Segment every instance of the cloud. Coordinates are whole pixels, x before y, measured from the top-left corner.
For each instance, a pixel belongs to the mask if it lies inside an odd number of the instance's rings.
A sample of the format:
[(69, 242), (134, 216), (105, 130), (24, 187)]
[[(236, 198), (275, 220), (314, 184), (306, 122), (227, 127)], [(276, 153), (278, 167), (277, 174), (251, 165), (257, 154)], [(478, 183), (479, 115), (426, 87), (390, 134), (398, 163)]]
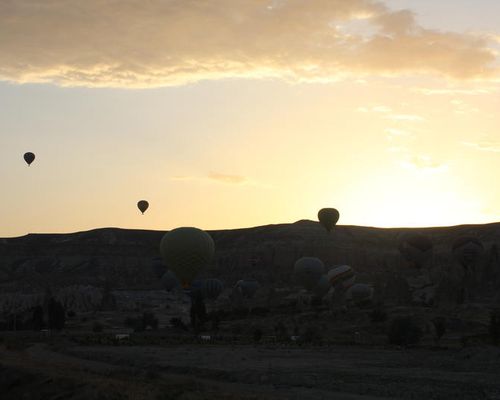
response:
[(395, 121), (400, 121), (417, 122), (421, 122), (425, 120), (422, 116), (410, 114), (391, 114), (386, 116), (386, 118)]
[(191, 176), (187, 175), (173, 176), (169, 179), (176, 181), (205, 181), (222, 183), (229, 184), (245, 184), (250, 182), (245, 176), (226, 174), (214, 172), (210, 172), (207, 176)]
[(220, 173), (211, 172), (208, 176), (208, 179), (218, 182), (230, 184), (242, 184), (247, 182), (247, 178), (237, 175), (222, 174)]
[(389, 128), (385, 129), (385, 131), (388, 135), (388, 137), (392, 138), (397, 137), (409, 137), (413, 135), (411, 132), (404, 130), (393, 128)]
[(498, 89), (492, 88), (473, 88), (469, 89), (457, 88), (442, 89), (428, 88), (413, 88), (412, 91), (431, 96), (434, 95), (468, 95), (473, 96), (486, 94), (490, 94), (498, 91)]
[(482, 140), (484, 141), (474, 142), (460, 142), (464, 145), (472, 148), (479, 151), (490, 152), (500, 153), (500, 141), (486, 140)]
[(438, 162), (434, 160), (428, 155), (415, 155), (402, 162), (401, 166), (405, 168), (414, 170), (419, 172), (430, 173), (435, 173), (442, 172), (448, 169), (448, 165), (443, 163)]
[(358, 107), (357, 111), (360, 112), (366, 113), (370, 112), (379, 113), (383, 114), (392, 112), (392, 109), (389, 107), (382, 105), (378, 105), (380, 106), (364, 107)]
[[(201, 80), (234, 77), (275, 78), (299, 81), (332, 81), (348, 77), (360, 78), (371, 75), (392, 75), (414, 73), (434, 74), (459, 79), (488, 79), (499, 74), (495, 62), (497, 57), (490, 40), (486, 37), (429, 30), (418, 25), (411, 11), (392, 11), (382, 3), (374, 0), (153, 0), (1, 0), (0, 5), (0, 79), (15, 82), (48, 82), (69, 86), (142, 88), (184, 84)], [(345, 32), (337, 26), (357, 21), (368, 34)]]

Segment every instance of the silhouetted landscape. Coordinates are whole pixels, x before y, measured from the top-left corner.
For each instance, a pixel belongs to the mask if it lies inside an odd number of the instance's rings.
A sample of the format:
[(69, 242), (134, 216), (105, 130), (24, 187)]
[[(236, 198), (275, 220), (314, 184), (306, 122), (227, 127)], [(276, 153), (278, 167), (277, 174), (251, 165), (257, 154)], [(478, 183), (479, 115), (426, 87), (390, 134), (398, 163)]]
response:
[[(36, 234), (0, 240), (1, 369), (2, 398), (14, 399), (29, 391), (31, 398), (131, 398), (194, 398), (312, 398), (440, 398), (493, 399), (500, 394), (497, 373), (500, 363), (500, 349), (496, 345), (500, 337), (500, 262), (497, 248), (500, 241), (500, 224), (476, 225), (420, 229), (386, 229), (339, 225), (329, 234), (316, 222), (304, 220), (295, 223), (210, 232), (216, 247), (214, 260), (201, 274), (201, 278), (218, 277), (225, 285), (218, 299), (205, 302), (206, 312), (201, 323), (193, 327), (189, 318), (190, 300), (180, 289), (165, 290), (154, 262), (159, 258), (158, 244), (164, 232), (115, 229), (111, 228), (68, 234)], [(304, 256), (319, 257), (327, 267), (348, 264), (356, 271), (356, 281), (371, 285), (374, 297), (360, 303), (337, 297), (330, 291), (325, 297), (310, 296), (293, 277), (294, 262)], [(425, 235), (433, 244), (432, 256), (424, 267), (416, 270), (402, 255), (400, 244), (406, 236)], [(472, 237), (481, 245), (465, 267), (453, 245)], [(239, 297), (234, 285), (240, 278), (255, 279), (261, 284), (252, 298)], [(422, 284), (423, 275), (431, 276), (430, 282)], [(464, 280), (464, 270), (474, 271)]]

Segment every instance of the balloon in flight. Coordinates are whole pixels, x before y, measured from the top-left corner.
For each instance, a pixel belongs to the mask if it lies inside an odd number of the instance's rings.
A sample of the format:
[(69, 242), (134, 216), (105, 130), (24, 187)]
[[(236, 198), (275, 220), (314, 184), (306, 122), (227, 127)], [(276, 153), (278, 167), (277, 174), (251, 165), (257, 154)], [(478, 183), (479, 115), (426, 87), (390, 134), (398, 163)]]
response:
[(295, 282), (301, 285), (308, 290), (312, 290), (318, 283), (320, 279), (324, 272), (324, 266), (323, 262), (319, 259), (314, 257), (302, 257), (295, 262), (294, 267), (294, 276)]
[(161, 278), (161, 283), (165, 290), (168, 292), (178, 287), (180, 287), (180, 283), (175, 275), (172, 271), (169, 270), (165, 272)]
[(338, 221), (340, 216), (338, 211), (334, 208), (322, 208), (318, 213), (318, 219), (321, 225), (329, 232), (331, 232), (331, 231)]
[(138, 209), (140, 210), (142, 214), (149, 208), (149, 204), (148, 201), (144, 200), (140, 200), (137, 204)]
[(222, 282), (218, 279), (207, 279), (203, 282), (202, 289), (202, 293), (204, 298), (211, 300), (216, 300), (222, 292), (224, 288), (224, 286)]
[(160, 251), (165, 263), (181, 282), (184, 288), (188, 288), (193, 280), (206, 265), (210, 263), (214, 255), (215, 249), (215, 245), (211, 236), (204, 231), (193, 227), (180, 227), (166, 233), (163, 237), (160, 244)]
[(484, 252), (484, 247), (480, 240), (474, 237), (470, 236), (459, 237), (453, 244), (452, 247), (452, 251), (455, 258), (465, 269), (475, 264)]
[(330, 283), (334, 288), (339, 287), (347, 288), (353, 285), (356, 278), (354, 270), (350, 266), (346, 265), (342, 265), (333, 269), (328, 272), (327, 277)]
[(26, 152), (23, 157), (25, 161), (28, 165), (29, 167), (32, 164), (36, 157), (34, 153), (30, 152)]
[(243, 296), (244, 297), (249, 298), (253, 298), (253, 297), (258, 289), (259, 289), (260, 285), (256, 279), (244, 279), (240, 280), (236, 283), (235, 288), (240, 290)]
[(316, 285), (312, 290), (312, 291), (316, 296), (321, 297), (325, 296), (329, 291), (331, 287), (330, 283), (327, 277), (327, 275), (322, 275)]

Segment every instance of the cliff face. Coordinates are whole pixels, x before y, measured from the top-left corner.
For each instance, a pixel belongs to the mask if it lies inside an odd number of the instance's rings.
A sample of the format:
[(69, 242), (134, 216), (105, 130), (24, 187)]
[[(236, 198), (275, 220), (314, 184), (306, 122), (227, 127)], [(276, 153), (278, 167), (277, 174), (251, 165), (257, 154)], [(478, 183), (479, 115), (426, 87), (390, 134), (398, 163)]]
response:
[[(299, 221), (292, 224), (271, 225), (245, 229), (210, 231), (216, 245), (216, 256), (212, 264), (205, 270), (204, 275), (221, 278), (227, 285), (231, 285), (243, 277), (255, 277), (265, 286), (290, 284), (294, 261), (303, 256), (316, 256), (323, 260), (326, 266), (345, 264), (351, 265), (358, 272), (358, 280), (373, 283), (389, 291), (391, 286), (402, 287), (397, 281), (410, 275), (415, 275), (401, 256), (398, 247), (402, 235), (412, 232), (423, 233), (432, 239), (434, 249), (429, 271), (442, 281), (443, 276), (450, 277), (450, 281), (460, 282), (462, 269), (453, 256), (451, 248), (454, 241), (463, 236), (472, 236), (478, 238), (484, 246), (484, 251), (473, 267), (479, 283), (476, 289), (493, 296), (500, 285), (500, 263), (497, 248), (500, 243), (500, 224), (477, 225), (437, 228), (413, 229), (385, 229), (351, 226), (338, 226), (330, 235), (317, 223), (310, 221)], [(31, 234), (20, 238), (0, 239), (0, 289), (3, 293), (21, 290), (27, 292), (41, 290), (48, 285), (59, 287), (74, 285), (103, 286), (105, 281), (112, 282), (113, 288), (144, 289), (161, 288), (152, 268), (152, 259), (159, 256), (158, 245), (164, 232), (115, 229), (108, 228), (70, 234)]]

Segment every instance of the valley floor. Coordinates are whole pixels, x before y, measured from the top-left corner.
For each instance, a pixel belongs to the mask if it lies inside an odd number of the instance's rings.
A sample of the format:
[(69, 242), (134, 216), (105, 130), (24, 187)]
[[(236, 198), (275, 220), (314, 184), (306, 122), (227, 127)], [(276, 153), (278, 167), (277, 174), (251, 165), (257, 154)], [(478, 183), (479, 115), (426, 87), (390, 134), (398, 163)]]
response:
[(500, 399), (500, 347), (469, 347), (462, 349), (396, 349), (359, 346), (297, 347), (281, 347), (277, 345), (214, 345), (206, 344), (166, 346), (85, 346), (66, 344), (57, 346), (46, 343), (38, 343), (19, 349), (0, 346), (0, 396), (1, 400), (20, 399), (138, 399), (313, 399), (364, 400), (387, 399)]

